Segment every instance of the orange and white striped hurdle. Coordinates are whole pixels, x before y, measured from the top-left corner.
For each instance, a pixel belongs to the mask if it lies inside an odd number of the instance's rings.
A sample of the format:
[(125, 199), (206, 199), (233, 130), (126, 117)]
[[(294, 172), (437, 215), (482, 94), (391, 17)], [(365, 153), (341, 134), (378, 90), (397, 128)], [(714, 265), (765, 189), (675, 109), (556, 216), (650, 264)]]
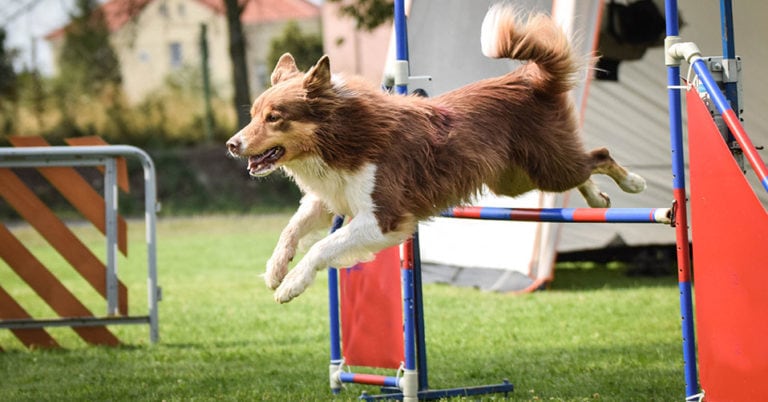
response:
[[(69, 326), (88, 344), (115, 345), (121, 343), (106, 325), (135, 324), (148, 324), (150, 328), (150, 340), (154, 343), (159, 339), (157, 303), (160, 299), (160, 289), (157, 284), (156, 249), (156, 185), (154, 165), (150, 157), (142, 150), (129, 146), (109, 146), (99, 137), (86, 137), (66, 140), (71, 146), (51, 146), (41, 137), (12, 137), (10, 141), (15, 148), (0, 148), (0, 196), (27, 222), (105, 299), (107, 306), (105, 316), (96, 316), (43, 264), (28, 249), (4, 224), (0, 224), (0, 257), (59, 317), (46, 319), (34, 318), (0, 285), (0, 328), (9, 329), (26, 347), (58, 347), (58, 343), (44, 327)], [(127, 224), (117, 211), (117, 188), (127, 192), (129, 188), (125, 157), (139, 157), (144, 168), (145, 190), (145, 214), (147, 229), (148, 303), (148, 315), (130, 316), (128, 312), (128, 289), (117, 277), (117, 253), (127, 254)], [(80, 214), (94, 225), (106, 238), (106, 261), (102, 262), (73, 232), (10, 168), (35, 168)], [(99, 195), (74, 167), (95, 166), (104, 173), (104, 196)]]

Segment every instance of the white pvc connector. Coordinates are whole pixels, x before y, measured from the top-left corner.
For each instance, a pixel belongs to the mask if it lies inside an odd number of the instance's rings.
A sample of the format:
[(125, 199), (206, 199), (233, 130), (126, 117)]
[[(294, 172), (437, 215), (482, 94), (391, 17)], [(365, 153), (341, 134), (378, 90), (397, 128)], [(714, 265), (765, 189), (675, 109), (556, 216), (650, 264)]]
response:
[(394, 63), (394, 69), (393, 73), (394, 77), (394, 82), (396, 86), (407, 85), (409, 84), (409, 66), (408, 61), (404, 60), (396, 60)]
[(659, 208), (654, 211), (654, 221), (664, 224), (671, 224), (672, 220), (672, 213), (670, 208)]
[(682, 42), (680, 37), (667, 37), (665, 40), (665, 62), (667, 66), (679, 65), (681, 60), (684, 60), (690, 64), (693, 64), (697, 59), (701, 58), (701, 53), (697, 45), (692, 42)]
[(339, 393), (342, 387), (342, 383), (340, 379), (341, 364), (331, 363), (329, 366), (329, 373), (330, 387), (331, 391), (335, 394)]
[(415, 370), (408, 370), (406, 369), (400, 379), (399, 385), (402, 392), (404, 402), (418, 402), (418, 372)]

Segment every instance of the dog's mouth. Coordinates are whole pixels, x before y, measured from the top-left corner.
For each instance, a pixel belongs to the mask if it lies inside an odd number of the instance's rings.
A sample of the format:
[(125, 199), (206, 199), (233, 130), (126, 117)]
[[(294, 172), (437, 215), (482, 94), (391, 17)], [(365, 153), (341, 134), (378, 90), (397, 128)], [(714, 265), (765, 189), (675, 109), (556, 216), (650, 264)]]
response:
[(266, 151), (257, 155), (251, 156), (248, 159), (248, 166), (247, 168), (250, 175), (256, 177), (262, 177), (270, 174), (277, 168), (276, 163), (285, 153), (285, 149), (281, 146), (276, 146), (266, 150)]

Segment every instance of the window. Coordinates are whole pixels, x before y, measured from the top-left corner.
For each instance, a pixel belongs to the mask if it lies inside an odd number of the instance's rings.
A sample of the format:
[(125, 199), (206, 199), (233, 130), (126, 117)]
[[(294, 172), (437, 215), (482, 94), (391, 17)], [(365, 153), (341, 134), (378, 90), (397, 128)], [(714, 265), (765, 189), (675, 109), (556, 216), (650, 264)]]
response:
[(183, 63), (182, 48), (181, 43), (177, 42), (171, 42), (169, 46), (170, 60), (170, 64), (171, 68), (180, 68)]

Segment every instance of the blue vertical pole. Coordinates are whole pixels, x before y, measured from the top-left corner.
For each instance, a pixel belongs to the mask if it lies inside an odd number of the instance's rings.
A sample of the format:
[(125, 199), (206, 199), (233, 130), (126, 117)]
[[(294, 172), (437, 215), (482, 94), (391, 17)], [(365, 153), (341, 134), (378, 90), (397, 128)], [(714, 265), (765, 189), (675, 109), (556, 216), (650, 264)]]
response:
[[(334, 394), (338, 394), (341, 389), (341, 383), (334, 380), (334, 373), (340, 368), (343, 361), (341, 350), (339, 298), (338, 269), (328, 268), (328, 289), (329, 311), (330, 343), (330, 378), (331, 390)], [(331, 233), (342, 227), (344, 220), (344, 216), (335, 216), (332, 224)]]
[(408, 51), (407, 24), (404, 0), (394, 0), (394, 28), (395, 32), (396, 60), (395, 85), (396, 93), (403, 95), (407, 94), (408, 64)]
[[(418, 378), (419, 390), (425, 390), (429, 389), (428, 381), (427, 358), (423, 304), (421, 274), (420, 249), (418, 238), (418, 233), (415, 233), (412, 240), (413, 251), (412, 256), (413, 271), (414, 309), (415, 318), (413, 323), (415, 332), (416, 352), (416, 361), (418, 369)], [(404, 0), (395, 0), (394, 7), (394, 17), (396, 49), (396, 59), (397, 69), (395, 86), (397, 94), (404, 95), (408, 93), (407, 82), (409, 72), (408, 63), (409, 55), (408, 48), (407, 21), (405, 13)]]
[(413, 244), (411, 238), (404, 243), (402, 247), (406, 250), (403, 254), (403, 260), (401, 272), (402, 289), (404, 306), (404, 350), (405, 370), (416, 370), (416, 351), (415, 330), (415, 307), (414, 294), (413, 271)]
[[(723, 55), (723, 72), (724, 90), (725, 96), (734, 112), (737, 119), (740, 114), (740, 106), (738, 100), (738, 82), (732, 82), (725, 74), (727, 70), (728, 75), (737, 74), (732, 8), (732, 4), (731, 0), (720, 0), (721, 22), (721, 35)], [(727, 128), (727, 143), (742, 169), (743, 160), (741, 156), (738, 152), (738, 146), (732, 132)], [(731, 69), (736, 70), (731, 72)]]
[[(404, 328), (405, 368), (402, 387), (404, 401), (415, 401), (417, 391), (422, 388), (420, 382), (421, 378), (427, 373), (421, 374), (422, 368), (417, 366), (417, 344), (418, 340), (416, 319), (417, 313), (417, 303), (414, 279), (414, 239), (409, 239), (403, 245), (404, 252), (403, 257), (402, 280), (404, 308)], [(405, 12), (405, 0), (394, 0), (394, 22), (396, 55), (395, 66), (395, 90), (398, 95), (407, 95), (409, 74), (408, 57), (407, 22)]]
[(401, 276), (404, 320), (404, 366), (403, 375), (400, 382), (400, 387), (404, 402), (416, 402), (418, 398), (419, 385), (418, 382), (419, 378), (417, 364), (416, 346), (417, 342), (416, 337), (416, 308), (414, 282), (414, 257), (413, 259), (414, 248), (413, 239), (407, 239), (401, 246)]
[[(686, 206), (687, 202), (685, 186), (685, 170), (682, 123), (679, 62), (676, 63), (668, 63), (667, 68), (671, 155), (672, 155), (673, 191), (676, 209), (674, 218), (677, 244), (678, 272), (680, 310), (682, 319), (681, 326), (683, 342), (683, 352), (686, 389), (686, 397), (698, 394), (698, 385), (692, 298), (690, 275), (690, 257)], [(679, 36), (677, 0), (665, 0), (666, 18), (666, 33), (668, 38)]]
[(417, 231), (413, 236), (413, 262), (415, 317), (415, 325), (417, 348), (416, 352), (417, 356), (418, 377), (419, 391), (429, 390), (427, 370), (427, 357), (425, 327), (423, 302), (422, 279), (419, 236)]
[[(721, 16), (721, 31), (723, 55), (723, 62), (724, 66), (736, 68), (735, 40), (734, 35), (732, 8), (732, 4), (731, 0), (720, 0)], [(724, 85), (726, 98), (729, 100), (732, 108), (738, 117), (740, 113), (740, 107), (738, 104), (738, 87), (737, 82), (725, 82)], [(729, 143), (733, 141), (733, 137), (729, 137)]]

